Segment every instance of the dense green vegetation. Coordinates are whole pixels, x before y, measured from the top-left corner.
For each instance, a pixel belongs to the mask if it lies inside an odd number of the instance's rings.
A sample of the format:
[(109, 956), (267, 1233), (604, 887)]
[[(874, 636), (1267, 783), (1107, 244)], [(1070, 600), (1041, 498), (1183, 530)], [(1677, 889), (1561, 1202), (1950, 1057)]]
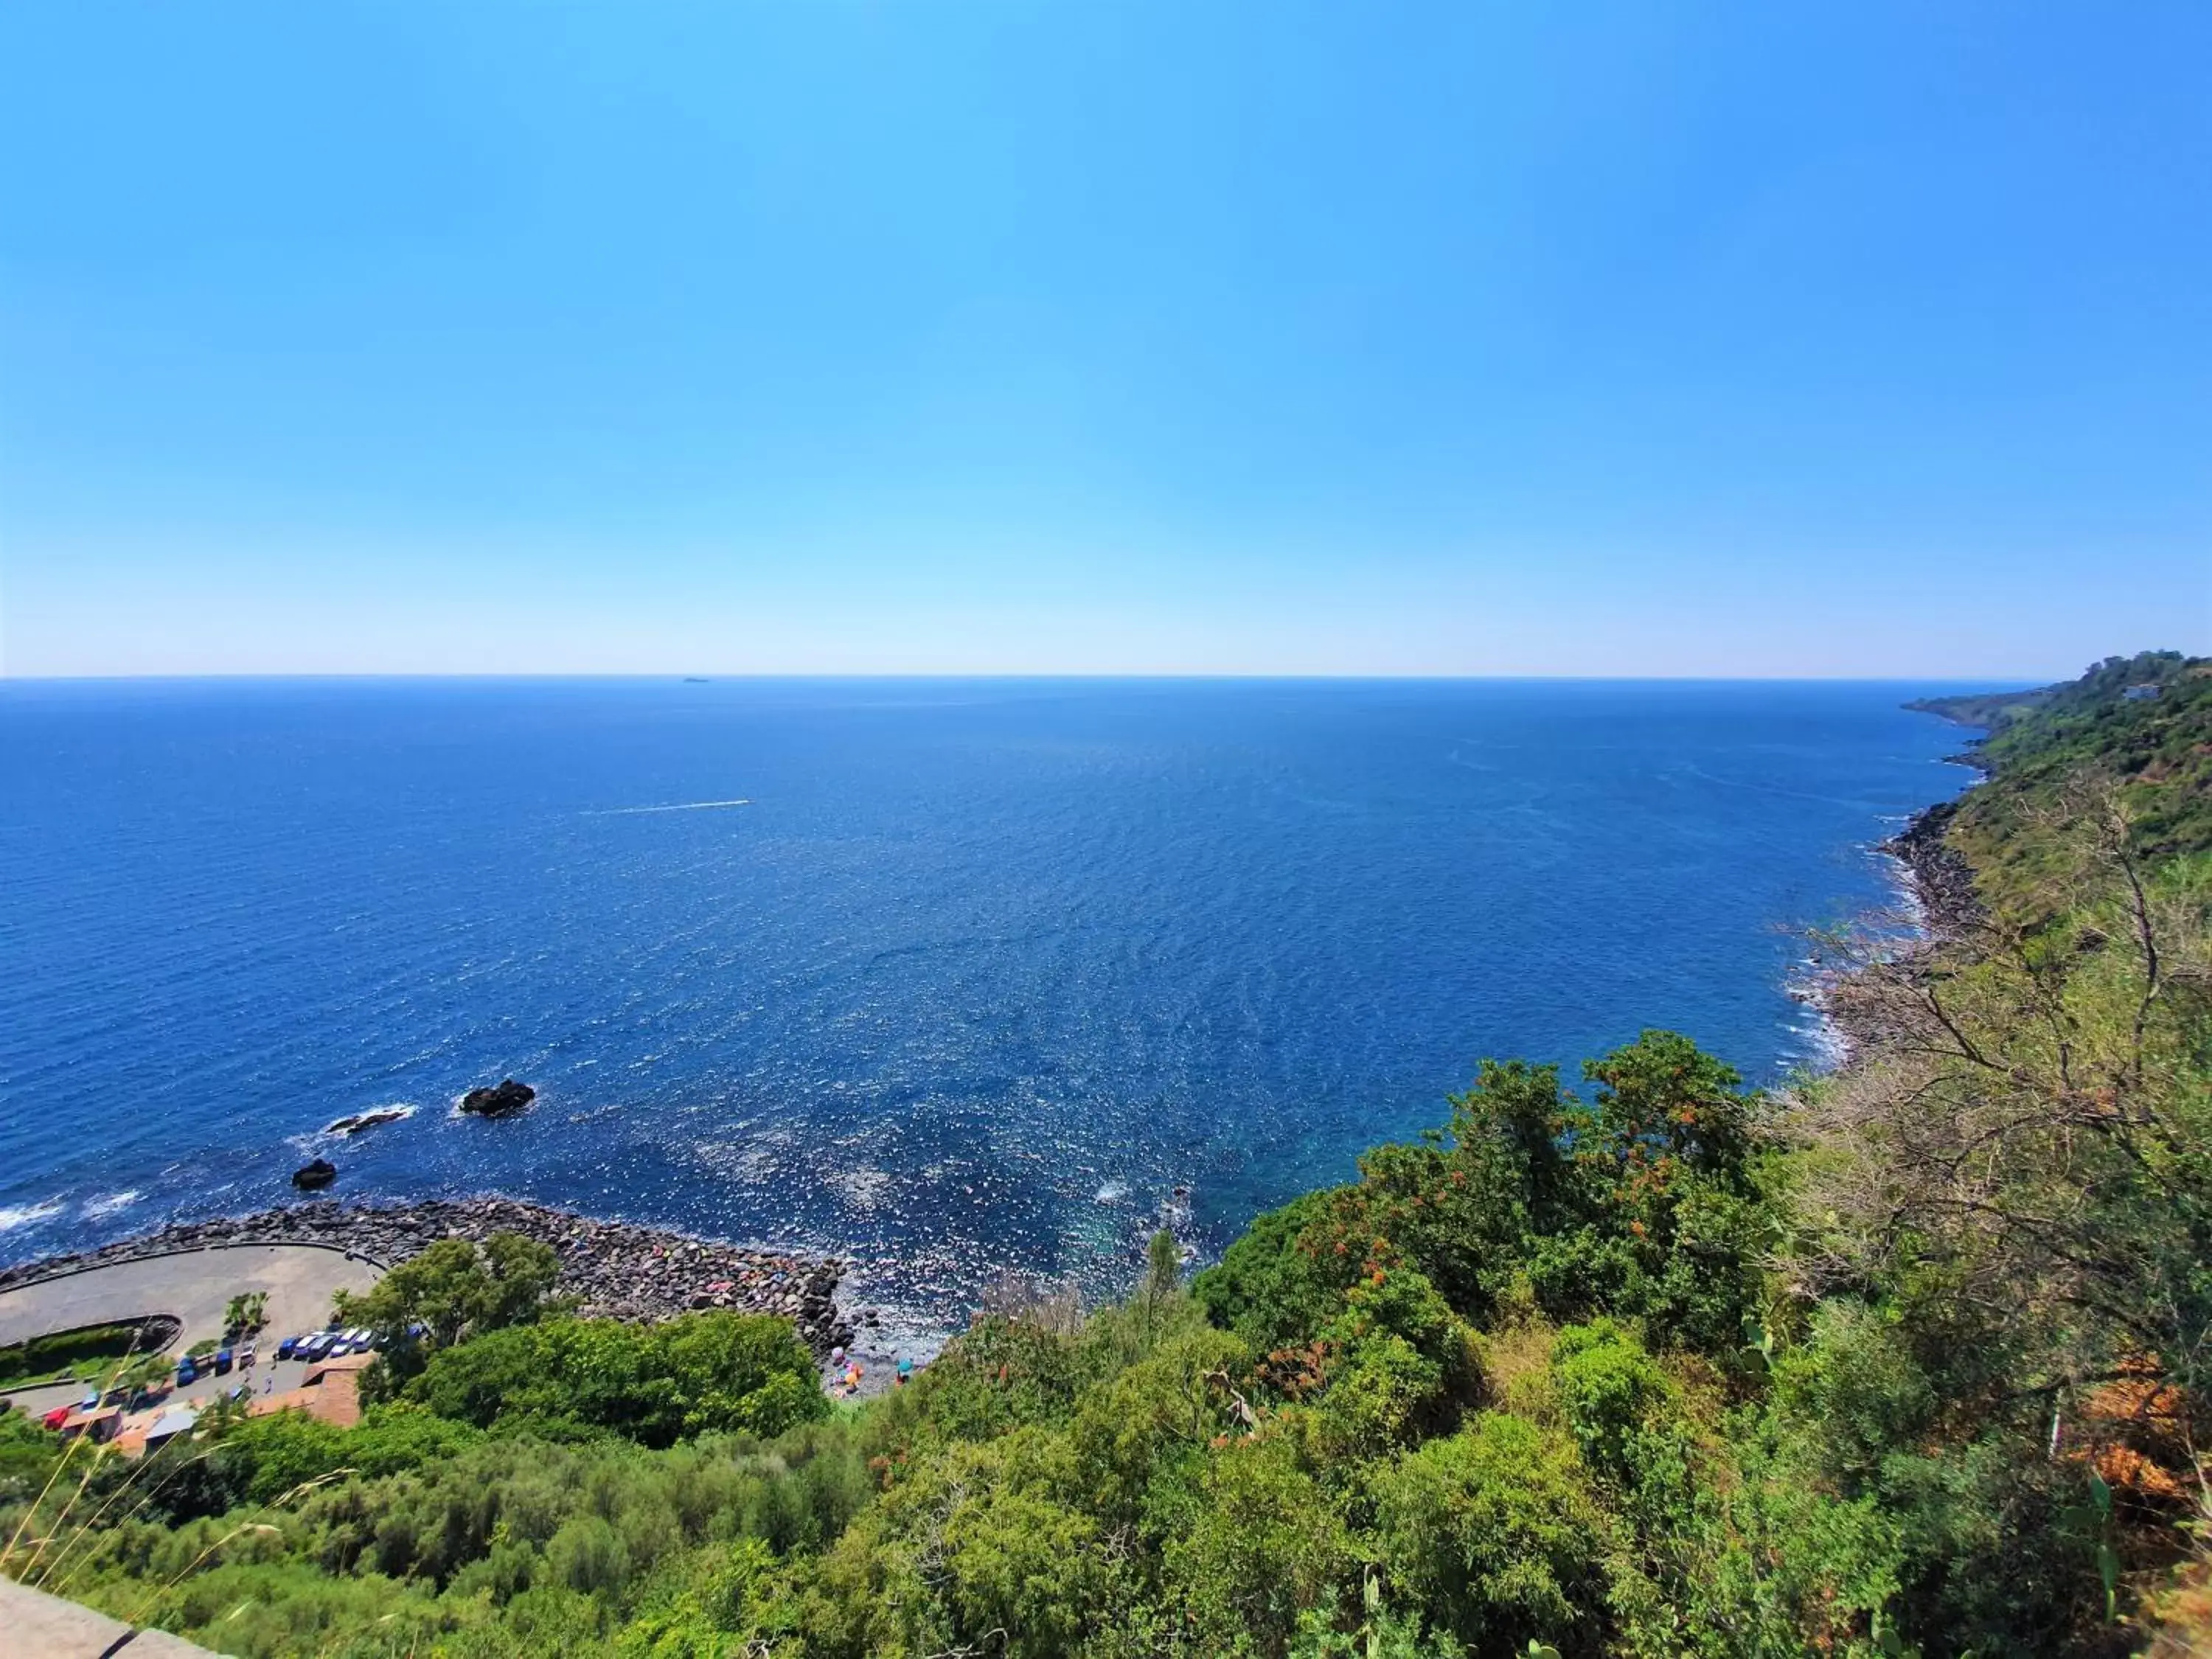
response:
[(68, 1380), (102, 1381), (117, 1363), (139, 1352), (150, 1338), (147, 1328), (137, 1322), (95, 1326), (58, 1333), (0, 1347), (0, 1388), (15, 1388), (40, 1382)]
[(2060, 688), (2054, 685), (2025, 690), (1952, 695), (1913, 700), (1903, 705), (1906, 708), (1935, 714), (1966, 726), (1980, 727), (1992, 732), (2030, 714)]
[(2029, 693), (2026, 705), (1980, 697), (1942, 698), (1913, 706), (1991, 729), (1972, 756), (1991, 775), (1963, 801), (1953, 839), (1972, 857), (1984, 887), (2013, 905), (2072, 908), (2067, 874), (2050, 856), (2070, 843), (2062, 830), (2121, 809), (2128, 818), (2129, 842), (2136, 856), (2153, 864), (2212, 848), (2212, 663), (2169, 652), (2106, 659), (2077, 681)]
[(2212, 664), (2161, 653), (2100, 664), (2081, 682), (2056, 692), (2033, 721), (2012, 724), (1990, 735), (1979, 754), (1994, 775), (1962, 807), (1958, 837), (1990, 880), (2019, 875), (2006, 896), (2026, 897), (2017, 890), (2039, 880), (2046, 884), (2045, 897), (2072, 902), (2072, 893), (2047, 884), (2062, 875), (2046, 856), (2066, 840), (2052, 830), (2111, 809), (2099, 796), (2125, 811), (2130, 845), (2140, 858), (2154, 863), (2212, 848)]
[[(2092, 665), (2079, 679), (2027, 690), (1942, 696), (1908, 702), (1904, 707), (1984, 729), (1993, 738), (2034, 715), (2069, 715), (2109, 711), (2112, 704), (2136, 688), (2163, 686), (2191, 675), (2201, 665), (2177, 651), (2145, 651), (2131, 658), (2114, 656)], [(2046, 740), (2052, 733), (2049, 720), (2034, 722)]]
[(1955, 838), (1984, 871), (1981, 915), (1956, 937), (1902, 957), (1869, 952), (1842, 1000), (1862, 1048), (1843, 1073), (1764, 1097), (1681, 1036), (1656, 1031), (1581, 1068), (1488, 1062), (1431, 1136), (1370, 1152), (1356, 1179), (1267, 1214), (1187, 1287), (1166, 1240), (1126, 1304), (1071, 1322), (1054, 1305), (980, 1319), (907, 1389), (859, 1407), (829, 1406), (788, 1327), (751, 1316), (696, 1314), (651, 1330), (572, 1319), (548, 1302), (550, 1267), (516, 1241), (435, 1248), (353, 1308), (398, 1340), (362, 1425), (343, 1431), (294, 1416), (218, 1422), (137, 1467), (58, 1459), (37, 1430), (0, 1421), (0, 1503), (12, 1507), (7, 1571), (238, 1655), (1024, 1656), (1484, 1656), (2093, 1655), (2201, 1644), (2208, 1594), (2191, 1540), (2207, 1507), (2197, 1447), (2212, 1430), (2212, 971), (2203, 763), (2212, 745), (2206, 665), (2159, 658), (2157, 697), (2127, 697), (2141, 669), (2107, 664), (2004, 727), (1985, 750), (1994, 776), (1958, 816)]
[(469, 1338), (534, 1320), (548, 1310), (559, 1267), (557, 1254), (543, 1243), (514, 1234), (498, 1234), (479, 1247), (459, 1237), (439, 1240), (388, 1273), (367, 1294), (339, 1293), (336, 1314), (342, 1322), (375, 1332), (382, 1358), (371, 1393), (386, 1395), (422, 1370), (434, 1353)]

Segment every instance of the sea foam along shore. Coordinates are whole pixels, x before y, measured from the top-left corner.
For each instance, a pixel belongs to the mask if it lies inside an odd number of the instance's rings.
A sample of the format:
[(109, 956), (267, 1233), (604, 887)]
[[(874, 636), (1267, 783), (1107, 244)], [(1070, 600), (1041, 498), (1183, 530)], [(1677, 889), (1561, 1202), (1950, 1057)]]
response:
[[(854, 1340), (854, 1323), (835, 1298), (847, 1265), (840, 1260), (733, 1245), (626, 1223), (605, 1221), (496, 1196), (374, 1206), (315, 1201), (246, 1215), (185, 1223), (77, 1254), (56, 1256), (0, 1269), (0, 1292), (63, 1273), (215, 1244), (307, 1243), (346, 1249), (389, 1268), (445, 1237), (480, 1241), (495, 1232), (517, 1232), (553, 1247), (562, 1260), (556, 1293), (576, 1298), (585, 1316), (649, 1322), (696, 1310), (723, 1308), (787, 1316), (817, 1354)], [(862, 1310), (856, 1322), (870, 1323), (873, 1314)]]
[(1851, 994), (1857, 973), (1873, 959), (1898, 961), (1923, 954), (1969, 931), (1981, 915), (1970, 863), (1946, 838), (1960, 804), (1954, 799), (1935, 804), (1913, 815), (1902, 830), (1877, 848), (1895, 866), (1906, 913), (1902, 921), (1869, 916), (1851, 930), (1840, 958), (1824, 964), (1795, 994), (1815, 1010), (1830, 1036), (1827, 1071), (1843, 1070), (1856, 1052), (1884, 1034), (1877, 1005)]
[[(1843, 961), (1814, 958), (1789, 994), (1812, 1010), (1820, 1025), (1818, 1071), (1840, 1071), (1875, 1031), (1867, 1023), (1867, 1011), (1845, 993), (1856, 967), (1848, 958), (1855, 953), (1907, 954), (1927, 951), (1971, 929), (1981, 915), (1971, 864), (1947, 839), (1963, 794), (1913, 812), (1902, 829), (1873, 848), (1894, 870), (1904, 916), (1869, 915), (1846, 932), (1852, 936)], [(1986, 776), (1986, 769), (1972, 745), (1948, 761)], [(1980, 732), (1985, 729), (1942, 710), (1920, 710)]]

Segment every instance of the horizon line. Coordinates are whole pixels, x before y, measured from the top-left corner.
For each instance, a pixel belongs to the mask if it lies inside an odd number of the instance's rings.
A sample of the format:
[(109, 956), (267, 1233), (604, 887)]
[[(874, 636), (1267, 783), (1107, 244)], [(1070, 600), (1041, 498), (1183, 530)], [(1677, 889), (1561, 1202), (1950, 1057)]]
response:
[(1611, 673), (1542, 671), (1485, 672), (1413, 672), (1313, 671), (1221, 671), (824, 670), (642, 670), (448, 671), (429, 670), (283, 670), (16, 674), (0, 672), (0, 684), (179, 684), (399, 682), (533, 683), (586, 681), (696, 684), (785, 681), (1136, 683), (1169, 681), (1271, 683), (1308, 682), (1437, 684), (1485, 682), (1748, 684), (1927, 684), (2041, 685), (2054, 683), (2047, 672), (1966, 676), (1954, 672), (1757, 674), (1655, 672)]

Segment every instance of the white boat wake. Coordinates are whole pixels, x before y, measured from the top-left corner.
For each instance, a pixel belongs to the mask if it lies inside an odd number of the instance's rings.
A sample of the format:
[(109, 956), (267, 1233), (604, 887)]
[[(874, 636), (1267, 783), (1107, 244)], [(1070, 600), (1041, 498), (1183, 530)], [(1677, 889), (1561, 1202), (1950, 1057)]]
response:
[(587, 816), (620, 816), (732, 808), (747, 806), (752, 804), (748, 798), (675, 804), (644, 805), (602, 810), (588, 813)]

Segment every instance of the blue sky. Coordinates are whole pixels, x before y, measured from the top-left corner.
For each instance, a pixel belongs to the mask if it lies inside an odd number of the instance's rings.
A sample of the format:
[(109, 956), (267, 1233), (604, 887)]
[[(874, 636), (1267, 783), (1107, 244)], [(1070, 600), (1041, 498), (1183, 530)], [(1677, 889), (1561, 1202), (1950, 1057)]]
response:
[(854, 3), (14, 5), (0, 29), (0, 644), (9, 673), (555, 671), (2057, 675), (2108, 652), (2212, 641), (2212, 7), (2180, 4), (1629, 4)]

